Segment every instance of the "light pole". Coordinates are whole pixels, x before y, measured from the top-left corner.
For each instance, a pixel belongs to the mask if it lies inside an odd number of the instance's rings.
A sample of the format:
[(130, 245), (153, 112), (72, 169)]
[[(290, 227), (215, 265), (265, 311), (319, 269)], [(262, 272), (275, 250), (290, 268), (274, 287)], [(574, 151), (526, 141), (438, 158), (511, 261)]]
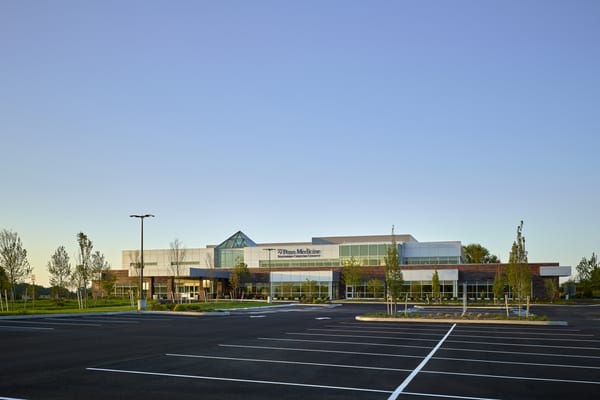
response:
[(270, 304), (272, 300), (271, 295), (271, 275), (270, 277), (271, 271), (271, 252), (277, 249), (273, 248), (266, 248), (262, 250), (268, 251), (269, 258), (268, 261), (269, 268), (268, 283), (268, 301)]
[(145, 218), (150, 217), (156, 217), (151, 214), (145, 214), (143, 215), (130, 215), (130, 217), (135, 218), (139, 218), (141, 222), (141, 238), (140, 271), (139, 291), (138, 302), (138, 311), (142, 311), (145, 307), (145, 303), (143, 295), (143, 272), (144, 266), (143, 233), (143, 223)]

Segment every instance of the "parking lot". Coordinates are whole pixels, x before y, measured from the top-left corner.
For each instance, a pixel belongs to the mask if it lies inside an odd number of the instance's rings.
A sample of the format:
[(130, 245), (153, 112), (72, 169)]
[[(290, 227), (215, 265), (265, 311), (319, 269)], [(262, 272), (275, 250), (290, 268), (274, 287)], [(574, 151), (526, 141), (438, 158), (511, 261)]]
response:
[(205, 317), (143, 313), (0, 320), (0, 343), (1, 365), (0, 398), (21, 399), (162, 399), (166, 398), (287, 399), (325, 398), (330, 399), (414, 399), (418, 398), (495, 399), (566, 398), (596, 398), (600, 388), (600, 338), (597, 319), (585, 319), (586, 323), (567, 326), (539, 326), (356, 322), (353, 316), (369, 311), (383, 311), (384, 306), (345, 305), (340, 307), (291, 307), (235, 312), (228, 316)]

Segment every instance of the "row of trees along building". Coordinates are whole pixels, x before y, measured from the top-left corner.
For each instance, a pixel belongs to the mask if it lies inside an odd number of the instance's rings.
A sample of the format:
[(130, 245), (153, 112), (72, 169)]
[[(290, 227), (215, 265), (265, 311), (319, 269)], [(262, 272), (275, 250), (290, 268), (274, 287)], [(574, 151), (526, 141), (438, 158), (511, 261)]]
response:
[[(511, 248), (508, 264), (504, 272), (499, 266), (493, 284), (494, 299), (504, 298), (507, 286), (511, 288), (513, 297), (521, 303), (527, 299), (531, 292), (532, 275), (528, 264), (528, 260), (523, 233), (523, 220), (517, 227), (517, 236)], [(392, 244), (388, 246), (385, 260), (385, 281), (371, 280), (367, 283), (367, 287), (375, 293), (381, 291), (386, 293), (385, 297), (388, 301), (387, 312), (393, 315), (396, 311), (398, 299), (403, 296), (404, 284), (394, 233), (392, 228)], [(501, 264), (500, 260), (496, 255), (492, 255), (486, 248), (479, 244), (470, 244), (463, 247), (464, 259), (466, 263), (494, 263)], [(343, 276), (346, 285), (353, 288), (363, 284), (363, 276), (359, 260), (353, 256), (344, 263)], [(433, 299), (440, 300), (441, 295), (439, 274), (436, 269), (433, 274), (431, 285), (431, 294)], [(546, 291), (551, 301), (557, 297), (559, 292), (558, 284), (551, 280), (546, 280)], [(600, 268), (595, 274), (600, 284)]]
[(78, 243), (76, 258), (76, 264), (74, 268), (72, 267), (69, 256), (64, 246), (59, 246), (51, 257), (47, 265), (50, 278), (50, 283), (53, 288), (53, 296), (58, 299), (69, 296), (69, 288), (75, 289), (80, 308), (87, 308), (88, 304), (88, 289), (91, 285), (92, 280), (102, 281), (106, 285), (114, 282), (114, 277), (112, 280), (109, 273), (110, 266), (101, 252), (97, 251), (93, 252), (93, 243), (84, 232), (79, 232), (76, 237)]
[[(53, 297), (57, 299), (65, 298), (70, 295), (69, 289), (75, 290), (80, 308), (86, 308), (89, 295), (88, 290), (92, 280), (102, 280), (107, 278), (110, 267), (103, 254), (98, 251), (94, 252), (92, 242), (85, 233), (79, 232), (76, 236), (78, 248), (76, 256), (76, 265), (72, 267), (69, 255), (64, 246), (59, 246), (51, 257), (47, 265)], [(24, 247), (18, 234), (5, 229), (0, 232), (0, 293), (3, 293), (6, 299), (10, 296), (10, 303), (14, 310), (17, 287), (31, 277), (33, 270), (27, 258), (27, 251)], [(31, 296), (35, 295), (32, 291)]]

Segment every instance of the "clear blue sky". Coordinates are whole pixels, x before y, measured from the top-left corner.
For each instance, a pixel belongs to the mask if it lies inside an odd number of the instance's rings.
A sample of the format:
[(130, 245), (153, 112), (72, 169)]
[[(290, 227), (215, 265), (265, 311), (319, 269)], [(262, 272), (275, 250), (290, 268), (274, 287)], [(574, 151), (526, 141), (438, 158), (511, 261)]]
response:
[(39, 282), (47, 283), (46, 264), (57, 247), (63, 244), (74, 259), (77, 233), (83, 230), (115, 269), (121, 267), (120, 250), (139, 247), (139, 221), (127, 217), (132, 213), (154, 213), (157, 217), (145, 223), (145, 248), (166, 248), (177, 237), (189, 248), (217, 244), (240, 228), (256, 242), (309, 241), (312, 236), (387, 234), (395, 224), (397, 233), (410, 233), (421, 241), (456, 240), (481, 243), (505, 262), (522, 218), (530, 261), (555, 261), (572, 266), (600, 249), (600, 145), (600, 2), (596, 1), (147, 1), (38, 1), (4, 0), (0, 2), (0, 161), (2, 165), (0, 228), (19, 233)]

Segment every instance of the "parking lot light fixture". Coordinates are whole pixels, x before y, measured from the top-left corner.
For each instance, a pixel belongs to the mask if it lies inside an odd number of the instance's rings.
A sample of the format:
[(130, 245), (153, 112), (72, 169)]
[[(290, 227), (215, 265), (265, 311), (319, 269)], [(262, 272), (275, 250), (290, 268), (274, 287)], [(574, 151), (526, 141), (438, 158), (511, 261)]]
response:
[(144, 219), (150, 217), (155, 217), (154, 215), (150, 214), (136, 215), (138, 214), (133, 214), (129, 216), (132, 218), (139, 218), (141, 222), (141, 243), (140, 264), (139, 268), (140, 272), (139, 288), (138, 295), (138, 311), (142, 311), (145, 307), (145, 302), (143, 294), (143, 280), (144, 258), (144, 252), (143, 248), (144, 240), (143, 228), (144, 224)]

